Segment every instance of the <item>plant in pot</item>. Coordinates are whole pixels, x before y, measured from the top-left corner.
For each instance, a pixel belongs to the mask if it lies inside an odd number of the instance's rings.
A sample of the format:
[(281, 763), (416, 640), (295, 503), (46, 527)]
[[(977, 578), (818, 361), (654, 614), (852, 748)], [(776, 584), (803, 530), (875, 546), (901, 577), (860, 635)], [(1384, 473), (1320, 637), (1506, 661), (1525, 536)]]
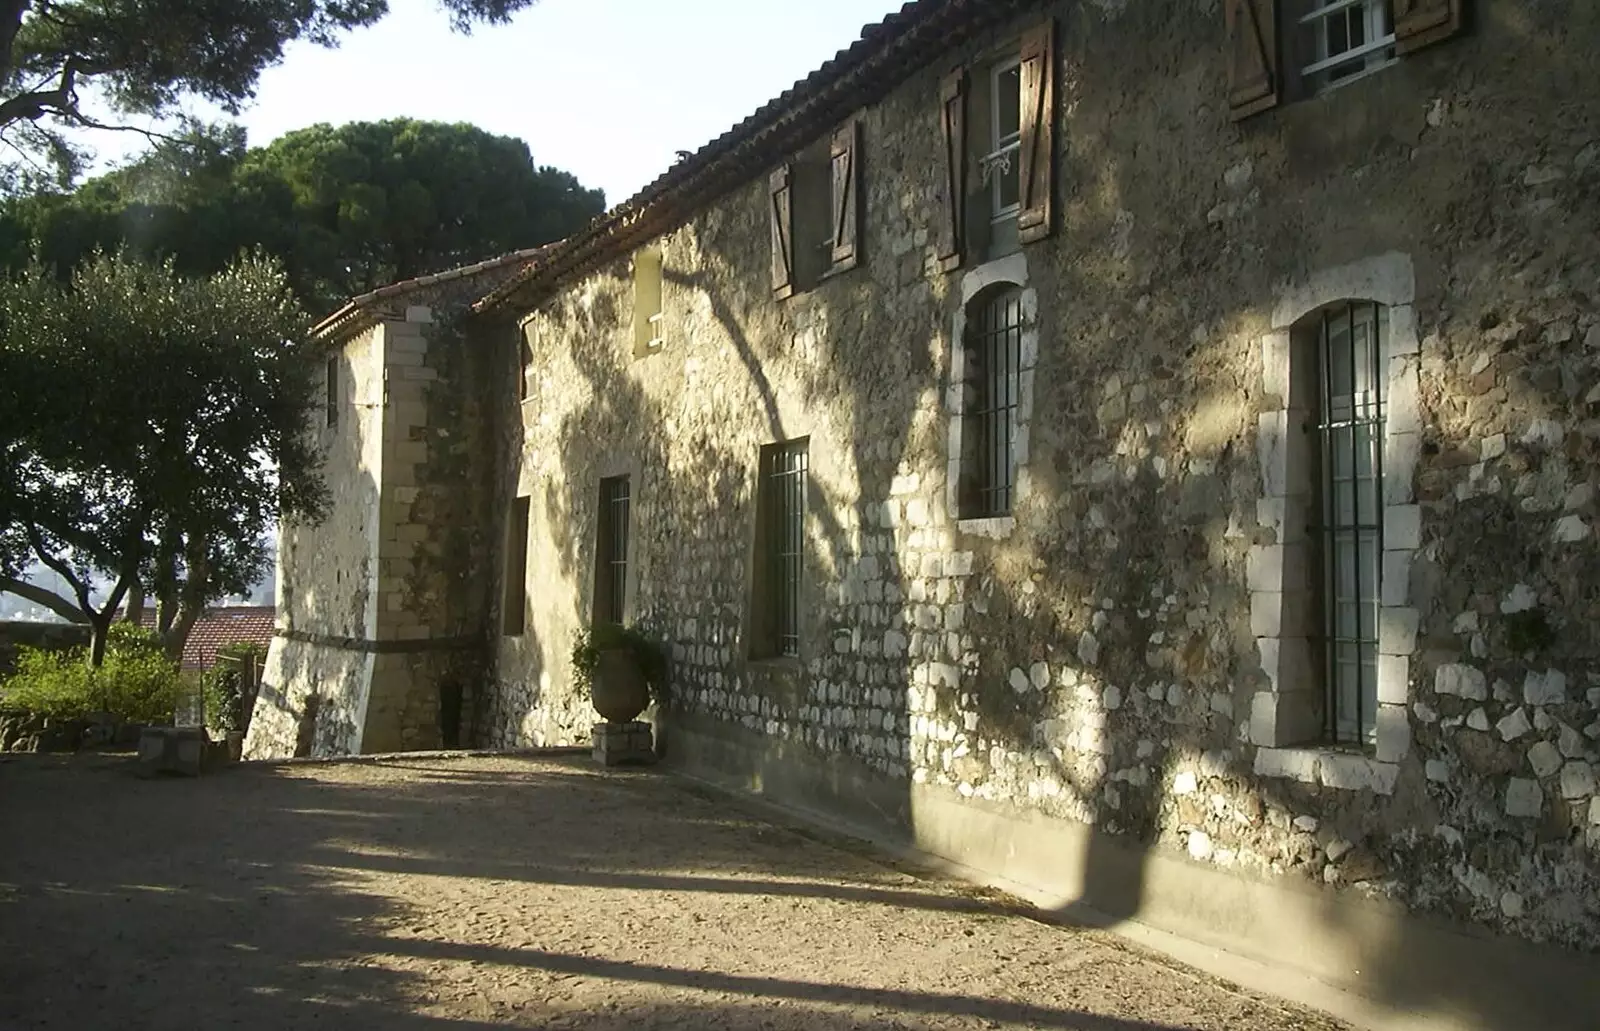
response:
[(632, 628), (612, 623), (602, 623), (579, 631), (571, 656), (576, 687), (589, 692), (593, 708), (609, 723), (626, 723), (634, 720), (648, 707), (653, 697), (659, 706), (665, 706), (666, 679), (666, 655), (654, 641)]

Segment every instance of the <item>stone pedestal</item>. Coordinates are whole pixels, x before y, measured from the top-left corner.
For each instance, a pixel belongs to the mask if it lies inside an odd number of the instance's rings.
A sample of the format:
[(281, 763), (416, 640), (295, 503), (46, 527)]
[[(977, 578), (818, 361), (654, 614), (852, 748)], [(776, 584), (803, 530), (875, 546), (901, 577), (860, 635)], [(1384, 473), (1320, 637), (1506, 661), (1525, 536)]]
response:
[(648, 764), (656, 761), (650, 724), (640, 721), (625, 723), (604, 722), (592, 726), (592, 753), (595, 760), (606, 766), (629, 764)]
[(208, 741), (204, 729), (199, 727), (145, 727), (141, 733), (138, 750), (139, 773), (149, 777), (161, 773), (171, 773), (189, 776), (199, 776), (205, 763)]

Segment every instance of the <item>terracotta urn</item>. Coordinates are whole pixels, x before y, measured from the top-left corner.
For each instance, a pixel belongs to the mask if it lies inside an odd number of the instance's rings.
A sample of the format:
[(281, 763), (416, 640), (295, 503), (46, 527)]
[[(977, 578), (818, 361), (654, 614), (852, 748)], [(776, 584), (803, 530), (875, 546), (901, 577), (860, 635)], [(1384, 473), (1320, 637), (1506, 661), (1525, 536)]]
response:
[(598, 654), (591, 680), (592, 705), (598, 714), (608, 722), (625, 723), (635, 720), (649, 704), (649, 691), (647, 683), (632, 653), (624, 648), (603, 650)]

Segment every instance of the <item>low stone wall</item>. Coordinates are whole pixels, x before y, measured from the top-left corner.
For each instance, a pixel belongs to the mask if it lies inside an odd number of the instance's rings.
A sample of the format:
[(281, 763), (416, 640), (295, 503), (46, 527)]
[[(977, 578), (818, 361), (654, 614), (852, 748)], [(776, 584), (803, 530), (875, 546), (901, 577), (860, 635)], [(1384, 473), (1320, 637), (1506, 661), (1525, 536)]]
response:
[(91, 633), (86, 625), (21, 621), (0, 621), (0, 679), (13, 672), (19, 648), (26, 647), (57, 651), (88, 645)]

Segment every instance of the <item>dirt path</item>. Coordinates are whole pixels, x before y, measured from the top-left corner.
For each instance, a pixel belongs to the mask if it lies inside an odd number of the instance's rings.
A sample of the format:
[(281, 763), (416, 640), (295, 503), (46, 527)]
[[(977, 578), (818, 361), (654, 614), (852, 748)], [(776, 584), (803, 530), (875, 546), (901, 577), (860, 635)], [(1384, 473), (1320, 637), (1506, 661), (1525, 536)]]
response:
[(739, 1029), (1042, 1028), (1083, 1030), (1338, 1031), (1337, 1021), (1253, 996), (1122, 947), (1101, 935), (1052, 928), (999, 910), (954, 885), (916, 878), (653, 774), (604, 773), (582, 760), (490, 758), (238, 768), (196, 780), (137, 781), (123, 759), (25, 757), (0, 763), (0, 1028), (464, 1029), (511, 1026), (582, 1029)]

